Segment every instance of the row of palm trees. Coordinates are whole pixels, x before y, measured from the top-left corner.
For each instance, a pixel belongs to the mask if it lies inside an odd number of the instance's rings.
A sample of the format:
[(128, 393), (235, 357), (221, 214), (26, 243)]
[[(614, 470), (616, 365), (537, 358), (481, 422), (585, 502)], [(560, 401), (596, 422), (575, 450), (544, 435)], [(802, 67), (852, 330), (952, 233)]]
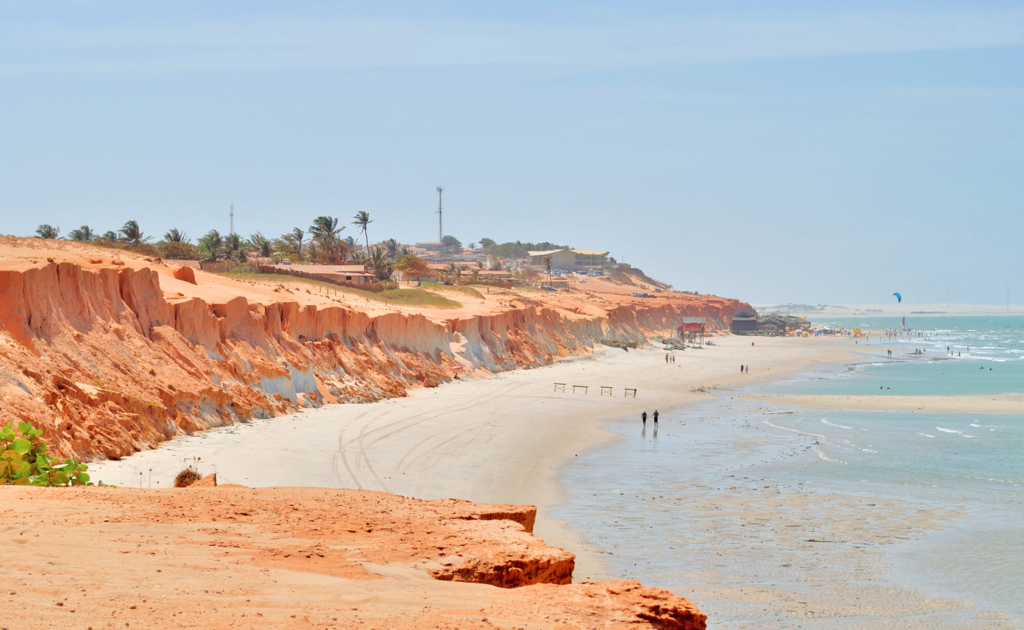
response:
[[(145, 237), (136, 221), (130, 220), (118, 231), (109, 231), (101, 235), (95, 232), (87, 224), (69, 232), (67, 240), (83, 242), (110, 243), (109, 244), (121, 243), (132, 246), (138, 246), (149, 241), (151, 237)], [(36, 231), (38, 237), (44, 239), (59, 239), (60, 228), (43, 223)]]
[[(223, 235), (218, 230), (210, 230), (193, 244), (185, 232), (172, 228), (164, 234), (163, 240), (154, 245), (149, 242), (153, 239), (144, 235), (137, 221), (127, 221), (118, 232), (109, 231), (101, 235), (85, 225), (68, 233), (67, 239), (129, 248), (173, 259), (197, 259), (210, 262), (225, 261), (247, 263), (251, 257), (270, 259), (289, 257), (296, 262), (308, 261), (321, 264), (344, 264), (348, 262), (366, 265), (380, 280), (389, 280), (403, 259), (411, 254), (393, 238), (375, 246), (369, 244), (368, 227), (373, 221), (367, 211), (359, 211), (354, 217), (352, 224), (359, 227), (365, 240), (365, 248), (361, 250), (353, 237), (340, 238), (346, 226), (339, 224), (339, 219), (331, 216), (317, 216), (306, 232), (298, 227), (277, 238), (268, 238), (258, 231), (246, 239), (235, 233)], [(44, 224), (37, 229), (37, 235), (44, 239), (60, 239), (60, 228)]]

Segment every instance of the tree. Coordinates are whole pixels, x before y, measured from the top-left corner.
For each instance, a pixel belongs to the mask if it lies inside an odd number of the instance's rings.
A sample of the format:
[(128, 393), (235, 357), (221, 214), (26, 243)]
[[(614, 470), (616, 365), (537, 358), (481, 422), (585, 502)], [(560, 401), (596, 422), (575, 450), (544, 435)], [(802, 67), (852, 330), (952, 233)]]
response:
[(485, 248), (489, 247), (493, 245), (497, 245), (495, 241), (489, 238), (481, 238), (479, 242), (481, 248)]
[(194, 260), (197, 256), (197, 250), (196, 246), (188, 242), (163, 241), (157, 244), (156, 248), (161, 258), (172, 260)]
[(338, 219), (330, 216), (320, 216), (315, 219), (308, 231), (317, 245), (317, 251), (320, 262), (330, 264), (339, 264), (346, 257), (342, 254), (348, 250), (339, 240), (339, 234), (346, 226), (338, 227)]
[(212, 230), (199, 239), (199, 249), (203, 259), (212, 262), (216, 262), (222, 254), (224, 242), (222, 237), (217, 230)]
[(415, 276), (419, 278), (430, 274), (430, 270), (426, 263), (420, 258), (411, 254), (406, 254), (400, 259), (396, 265), (397, 269), (403, 272), (404, 275), (408, 277)]
[(388, 256), (390, 260), (394, 261), (398, 255), (399, 251), (399, 247), (397, 241), (393, 238), (384, 242), (384, 246), (386, 250)]
[(358, 211), (354, 217), (353, 225), (360, 226), (362, 232), (366, 240), (366, 245), (367, 251), (369, 254), (368, 233), (367, 229), (369, 223), (373, 222), (369, 217), (368, 211)]
[(137, 221), (129, 219), (119, 231), (123, 236), (125, 242), (131, 247), (137, 247), (144, 242), (151, 240), (151, 237), (145, 237)]
[(462, 267), (454, 262), (452, 262), (447, 265), (445, 269), (445, 273), (448, 279), (456, 284), (458, 284), (461, 277)]
[(89, 226), (84, 225), (77, 229), (71, 230), (68, 234), (68, 236), (71, 240), (81, 242), (91, 242), (97, 239), (97, 234), (94, 233)]
[(472, 242), (468, 244), (467, 248), (471, 250), (473, 250), (477, 248), (477, 247), (476, 243), (472, 243)]
[(56, 228), (47, 224), (42, 224), (37, 228), (36, 232), (39, 238), (44, 239), (58, 239), (59, 237), (60, 227)]
[(237, 234), (232, 232), (224, 238), (224, 248), (226, 257), (237, 262), (247, 262), (248, 254), (248, 250), (247, 243)]
[(460, 253), (462, 248), (462, 244), (458, 239), (454, 237), (449, 235), (445, 235), (441, 241), (442, 246), (444, 247), (452, 253)]
[(107, 231), (101, 236), (99, 240), (105, 243), (112, 244), (116, 243), (120, 240), (116, 232), (112, 231)]
[(179, 230), (175, 227), (166, 232), (164, 236), (164, 241), (168, 243), (190, 243), (186, 233)]
[(551, 256), (543, 256), (543, 261), (548, 275), (549, 285), (551, 281), (552, 265), (552, 261)]
[(252, 248), (257, 251), (258, 255), (263, 258), (268, 258), (272, 257), (274, 252), (273, 243), (259, 232), (258, 232), (250, 236), (249, 243)]
[(300, 228), (296, 227), (291, 232), (284, 235), (281, 238), (295, 253), (297, 261), (301, 262), (302, 258), (302, 246), (305, 234)]
[(390, 280), (394, 272), (394, 265), (392, 260), (388, 258), (387, 253), (383, 247), (378, 246), (371, 249), (370, 261), (375, 275), (378, 280), (385, 281)]

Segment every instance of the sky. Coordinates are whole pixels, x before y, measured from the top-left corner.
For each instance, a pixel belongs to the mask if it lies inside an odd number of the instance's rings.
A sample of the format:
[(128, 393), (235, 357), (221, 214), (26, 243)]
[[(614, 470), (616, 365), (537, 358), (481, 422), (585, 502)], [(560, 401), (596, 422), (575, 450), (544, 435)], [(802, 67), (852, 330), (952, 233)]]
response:
[(603, 251), (681, 289), (734, 297), (754, 303), (883, 303), (897, 290), (907, 303), (1003, 303), (1024, 304), (1024, 4), (1008, 2), (507, 2), (83, 1), (0, 2), (0, 233), (30, 235), (44, 222), (67, 232), (85, 223), (101, 233), (134, 218), (156, 241), (173, 226), (196, 238), (212, 228), (227, 233), (232, 203), (237, 233), (279, 235), (327, 213), (349, 224), (358, 210), (371, 213), (370, 240), (436, 241), (437, 185), (444, 185), (444, 231), (463, 241), (547, 241)]

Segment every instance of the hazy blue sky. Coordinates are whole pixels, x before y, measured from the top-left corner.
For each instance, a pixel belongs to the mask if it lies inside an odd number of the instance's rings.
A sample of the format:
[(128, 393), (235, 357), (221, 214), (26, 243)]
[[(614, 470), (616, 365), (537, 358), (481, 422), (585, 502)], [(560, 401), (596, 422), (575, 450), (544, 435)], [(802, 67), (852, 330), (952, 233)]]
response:
[(436, 184), (445, 185), (445, 231), (463, 240), (545, 240), (609, 251), (678, 287), (762, 302), (882, 302), (899, 289), (910, 303), (946, 300), (947, 288), (957, 286), (961, 302), (1003, 303), (1007, 286), (1015, 303), (1024, 302), (1024, 5), (1008, 2), (823, 2), (595, 3), (357, 2), (164, 1), (140, 2), (0, 2), (0, 232), (28, 235), (44, 221), (67, 231), (84, 223), (104, 232), (134, 218), (154, 237), (175, 225), (195, 237), (211, 228), (228, 231), (228, 204), (235, 203), (237, 232), (277, 235), (324, 213), (349, 218), (360, 209), (372, 213), (371, 240), (393, 237), (405, 242), (436, 239)]

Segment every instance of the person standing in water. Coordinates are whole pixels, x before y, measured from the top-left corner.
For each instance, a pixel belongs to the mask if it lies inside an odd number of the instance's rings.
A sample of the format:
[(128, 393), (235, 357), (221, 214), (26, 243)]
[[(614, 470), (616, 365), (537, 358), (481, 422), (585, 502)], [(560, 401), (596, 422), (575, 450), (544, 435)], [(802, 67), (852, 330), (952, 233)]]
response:
[(659, 413), (656, 409), (653, 413), (653, 420), (655, 425), (659, 424), (658, 423), (659, 417)]
[(647, 416), (647, 412), (645, 411), (643, 411), (641, 415), (643, 424), (643, 426), (646, 426)]

